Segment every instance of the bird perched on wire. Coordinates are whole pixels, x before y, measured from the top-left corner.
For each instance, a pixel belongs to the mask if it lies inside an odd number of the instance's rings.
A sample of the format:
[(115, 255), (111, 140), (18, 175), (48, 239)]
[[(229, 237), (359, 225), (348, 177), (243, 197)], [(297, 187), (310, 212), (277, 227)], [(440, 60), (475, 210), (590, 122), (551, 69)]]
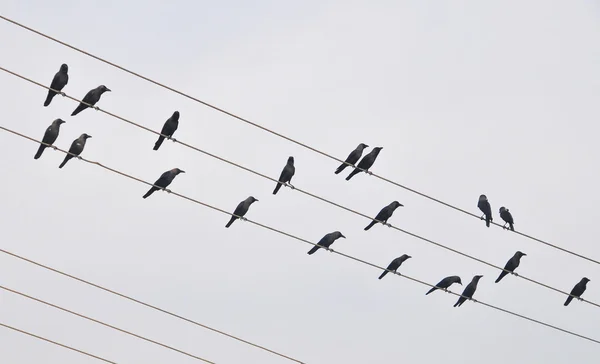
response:
[(279, 190), (284, 183), (290, 184), (291, 180), (295, 173), (294, 158), (295, 157), (290, 156), (287, 161), (286, 165), (283, 169), (279, 178), (277, 185), (274, 190), (273, 192), (274, 196)]
[(378, 279), (380, 279), (380, 280), (390, 271), (396, 272), (403, 262), (412, 257), (406, 254), (403, 254), (403, 255), (397, 258), (396, 258), (388, 265), (387, 270), (384, 270)]
[(363, 143), (360, 143), (355, 150), (354, 150), (349, 154), (344, 163), (343, 163), (338, 167), (334, 173), (338, 174), (344, 170), (344, 169), (350, 165), (354, 166), (356, 162), (360, 159), (365, 148), (369, 148), (367, 147), (369, 146)]
[(48, 90), (47, 98), (44, 103), (45, 107), (49, 106), (52, 100), (57, 93), (56, 91), (60, 92), (67, 85), (69, 77), (68, 76), (68, 64), (62, 64), (58, 72), (54, 76), (50, 86), (52, 90)]
[(477, 288), (477, 287), (479, 280), (484, 276), (480, 275), (475, 275), (472, 280), (465, 288), (461, 296), (458, 300), (453, 307), (460, 307), (467, 299), (472, 299), (473, 296)]
[(60, 125), (66, 122), (59, 118), (53, 121), (52, 123), (46, 130), (41, 143), (34, 157), (36, 159), (40, 158), (47, 145), (52, 145), (56, 140), (59, 134)]
[(510, 214), (509, 209), (508, 209), (503, 206), (499, 209), (500, 216), (504, 221), (505, 223), (503, 227), (505, 230), (506, 228), (506, 224), (508, 224), (511, 231), (514, 231), (514, 220), (511, 213)]
[(401, 204), (397, 201), (393, 201), (392, 203), (380, 210), (380, 211), (376, 216), (374, 220), (367, 226), (363, 229), (366, 231), (370, 229), (372, 227), (378, 222), (383, 222), (381, 223), (387, 224), (387, 220), (391, 217), (393, 213), (398, 207), (403, 206), (402, 204)]
[(226, 224), (225, 228), (229, 228), (234, 221), (240, 217), (243, 217), (247, 212), (252, 203), (259, 201), (253, 197), (251, 196), (239, 203), (235, 210), (233, 214), (237, 216), (231, 216), (230, 221)]
[(96, 88), (89, 91), (84, 97), (82, 101), (72, 113), (71, 116), (74, 116), (91, 106), (95, 106), (95, 105), (100, 99), (103, 93), (112, 91), (102, 84)]
[(487, 227), (489, 227), (492, 220), (493, 221), (492, 215), (491, 206), (486, 196), (486, 195), (481, 194), (479, 198), (478, 203), (478, 207), (483, 213), (481, 220), (483, 220), (485, 215), (486, 225)]
[(580, 282), (576, 284), (572, 290), (571, 289), (570, 295), (566, 300), (564, 304), (564, 306), (568, 306), (571, 301), (572, 301), (574, 295), (577, 299), (581, 299), (580, 296), (585, 292), (587, 284), (587, 283), (591, 280), (585, 277), (583, 278), (582, 278)]
[(463, 285), (459, 276), (449, 276), (444, 278), (441, 281), (436, 284), (436, 286), (431, 288), (426, 294), (427, 295), (433, 292), (438, 289), (448, 290), (447, 289), (454, 283), (458, 283), (459, 285)]
[(355, 175), (363, 171), (367, 171), (371, 168), (375, 161), (378, 155), (383, 148), (384, 147), (375, 147), (372, 151), (362, 158), (362, 159), (355, 168), (346, 178), (347, 182)]
[(185, 173), (186, 172), (178, 168), (173, 169), (163, 173), (150, 189), (143, 197), (145, 199), (151, 195), (151, 194), (160, 189), (164, 189), (171, 184), (174, 179), (177, 175), (181, 173)]
[(169, 119), (165, 122), (161, 131), (161, 134), (155, 144), (153, 150), (158, 150), (165, 138), (165, 136), (171, 138), (178, 127), (180, 113), (176, 110)]
[(59, 168), (63, 168), (68, 161), (74, 157), (79, 156), (82, 152), (85, 146), (87, 139), (92, 137), (89, 135), (84, 133), (78, 138), (73, 141), (69, 150), (69, 154), (66, 155), (63, 161), (59, 166)]
[(311, 255), (321, 248), (321, 247), (325, 248), (329, 248), (337, 239), (342, 238), (346, 238), (341, 232), (337, 231), (333, 232), (325, 235), (318, 243), (309, 250), (307, 254)]
[(495, 283), (499, 283), (501, 279), (509, 273), (513, 273), (515, 269), (519, 266), (521, 257), (526, 255), (527, 254), (520, 252), (522, 251), (517, 251), (513, 256), (506, 264), (503, 271), (501, 272), (499, 276), (496, 280)]

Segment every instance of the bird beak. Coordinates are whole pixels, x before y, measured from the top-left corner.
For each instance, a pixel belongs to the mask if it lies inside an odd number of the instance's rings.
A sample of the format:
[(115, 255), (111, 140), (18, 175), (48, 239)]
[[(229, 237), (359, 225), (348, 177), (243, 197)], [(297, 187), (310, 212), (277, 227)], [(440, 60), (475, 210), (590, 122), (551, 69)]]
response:
[(111, 92), (111, 90), (107, 88), (106, 89), (107, 92)]
[(528, 255), (524, 253), (521, 255), (526, 256)]
[(456, 282), (461, 285), (462, 285), (462, 282)]
[(92, 136), (90, 135), (88, 135), (87, 138), (92, 138)]
[(341, 235), (342, 238), (347, 238), (343, 235)]
[(258, 199), (254, 199), (255, 203), (256, 202), (260, 201)]
[(404, 207), (404, 205), (403, 204), (399, 204), (400, 207)]
[(181, 170), (180, 169), (180, 173), (187, 173), (185, 171)]
[(412, 258), (412, 256), (407, 256), (407, 260), (409, 258)]

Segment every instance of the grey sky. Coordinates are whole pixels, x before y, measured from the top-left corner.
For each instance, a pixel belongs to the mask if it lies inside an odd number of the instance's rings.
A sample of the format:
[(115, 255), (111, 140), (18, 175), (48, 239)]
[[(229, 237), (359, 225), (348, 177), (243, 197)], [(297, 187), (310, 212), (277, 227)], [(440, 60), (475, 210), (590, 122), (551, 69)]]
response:
[[(598, 260), (598, 184), (597, 101), (600, 91), (600, 9), (596, 1), (404, 1), (218, 1), (2, 1), (0, 13), (344, 159), (359, 142), (384, 147), (372, 171), (477, 213), (477, 196), (486, 193), (497, 223), (499, 206), (509, 207), (515, 219), (516, 228)], [(148, 187), (75, 160), (58, 170), (63, 154), (47, 150), (39, 160), (33, 160), (37, 145), (2, 131), (2, 247), (311, 363), (377, 363), (395, 361), (411, 363), (504, 363), (509, 354), (523, 363), (593, 363), (599, 346), (468, 302), (453, 309), (456, 298), (439, 291), (425, 297), (428, 288), (393, 275), (377, 281), (379, 271), (323, 251), (307, 256), (309, 246), (240, 221), (225, 229), (229, 217), (164, 193), (141, 199)], [(90, 109), (70, 118), (76, 103), (58, 96), (44, 109), (45, 90), (4, 73), (0, 74), (1, 125), (40, 139), (53, 118), (66, 119), (56, 145), (65, 149), (83, 132), (92, 135), (82, 155), (151, 182), (175, 166), (187, 171), (171, 184), (173, 190), (229, 210), (250, 195), (259, 199), (245, 216), (316, 242), (327, 233), (338, 230), (348, 237), (333, 244), (334, 249), (384, 266), (404, 253), (412, 256), (399, 271), (434, 284), (447, 275), (460, 275), (465, 284), (476, 274), (484, 274), (474, 298), (599, 339), (600, 316), (596, 307), (577, 301), (564, 308), (564, 296), (509, 275), (496, 285), (497, 271), (379, 225), (365, 233), (367, 220), (285, 188), (273, 197), (273, 183), (170, 142), (153, 152), (156, 136)], [(600, 303), (600, 267), (477, 221), (364, 174), (344, 182), (347, 173), (333, 175), (337, 163), (0, 20), (1, 65), (48, 85), (62, 62), (69, 65), (70, 82), (63, 91), (78, 98), (101, 83), (111, 88), (97, 106), (157, 130), (176, 109), (182, 113), (176, 138), (277, 178), (289, 155), (296, 157), (294, 185), (373, 216), (393, 199), (403, 203), (389, 222), (501, 266), (519, 249), (526, 253), (517, 272), (568, 292), (584, 275), (592, 280), (583, 298)], [(285, 363), (280, 358), (141, 307), (0, 254), (0, 283), (221, 363)], [(121, 363), (190, 363), (194, 360), (7, 293), (0, 292), (0, 320)], [(93, 363), (98, 361), (0, 328), (0, 356), (5, 363)]]

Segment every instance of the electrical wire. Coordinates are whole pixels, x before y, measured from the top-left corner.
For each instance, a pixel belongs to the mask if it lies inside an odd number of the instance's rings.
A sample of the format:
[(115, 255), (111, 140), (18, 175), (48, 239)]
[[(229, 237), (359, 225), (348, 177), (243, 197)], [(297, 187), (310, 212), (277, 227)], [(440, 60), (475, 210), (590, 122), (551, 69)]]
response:
[[(460, 251), (445, 245), (385, 222), (374, 219), (365, 214), (299, 188), (286, 183), (284, 185), (306, 195), (370, 220), (373, 220), (393, 229), (425, 242), (483, 264), (501, 271), (505, 271), (530, 282), (565, 295), (569, 295), (569, 293), (558, 289), (538, 281), (507, 270), (501, 267), (476, 257)], [(100, 108), (77, 99), (63, 92), (57, 92), (65, 97), (88, 106), (115, 118), (147, 131), (164, 137), (182, 145), (216, 159), (277, 183), (278, 180), (256, 171), (191, 145), (162, 134), (135, 122)], [(52, 89), (38, 82), (0, 66), (0, 70), (41, 87), (49, 90)], [(585, 302), (600, 308), (600, 304), (585, 300)]]
[(77, 316), (112, 329), (126, 334), (151, 343), (168, 349), (209, 364), (216, 364), (216, 363), (198, 356), (188, 353), (184, 351), (159, 342), (146, 338), (142, 336), (114, 326), (101, 321), (78, 313), (70, 310), (34, 297), (18, 291), (0, 285), (0, 289), (7, 291), (12, 293), (46, 305), (54, 308), (71, 314)]
[[(458, 207), (440, 200), (429, 195), (411, 188), (387, 178), (347, 163), (343, 160), (289, 137), (223, 109), (178, 90), (154, 80), (114, 63), (69, 44), (4, 16), (0, 15), (0, 19), (15, 25), (81, 53), (130, 74), (182, 96), (250, 125), (310, 150), (316, 153), (336, 161), (358, 169), (381, 180), (401, 188), (425, 198), (457, 211), (475, 218), (479, 220), (480, 216)], [(510, 230), (511, 232), (537, 242), (569, 254), (577, 257), (600, 265), (600, 261), (583, 255), (522, 232)], [(491, 224), (504, 228), (504, 226), (492, 221)]]
[[(73, 155), (74, 157), (87, 163), (95, 165), (120, 175), (147, 185), (155, 187), (168, 193), (189, 201), (209, 208), (227, 215), (237, 217), (241, 220), (288, 237), (301, 242), (314, 246), (318, 245), (308, 240), (267, 225), (234, 214), (222, 209), (201, 201), (153, 184), (128, 174), (104, 165), (98, 162), (89, 160), (82, 157), (43, 142), (35, 140), (35, 139), (7, 128), (0, 126), (0, 129), (29, 140), (39, 144), (43, 144), (55, 150), (61, 151), (63, 153)], [(486, 307), (515, 316), (540, 325), (599, 344), (599, 340), (561, 328), (557, 326), (505, 309), (468, 297), (462, 295), (446, 289), (441, 289), (453, 295), (465, 298), (476, 303), (480, 303)], [(330, 252), (380, 270), (384, 270), (396, 275), (432, 288), (437, 286), (426, 282), (377, 265), (344, 253), (339, 252), (328, 247), (318, 246), (321, 248)], [(583, 298), (572, 296), (580, 301)], [(43, 265), (36, 263), (39, 267)], [(67, 276), (71, 275), (63, 274)]]

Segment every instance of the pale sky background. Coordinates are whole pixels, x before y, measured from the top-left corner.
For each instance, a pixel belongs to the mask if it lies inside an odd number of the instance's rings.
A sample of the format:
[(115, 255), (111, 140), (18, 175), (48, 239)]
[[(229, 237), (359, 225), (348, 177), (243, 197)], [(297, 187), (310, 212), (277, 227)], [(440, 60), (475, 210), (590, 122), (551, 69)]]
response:
[[(515, 228), (599, 260), (598, 194), (600, 63), (600, 8), (597, 1), (233, 1), (1, 1), (0, 13), (344, 159), (359, 142), (384, 147), (372, 171), (478, 214), (477, 196), (488, 195), (497, 223), (499, 206), (508, 206), (515, 217)], [(34, 161), (35, 143), (1, 132), (2, 248), (111, 288), (310, 363), (507, 363), (594, 363), (600, 355), (600, 346), (469, 302), (453, 309), (456, 297), (439, 292), (425, 297), (426, 287), (392, 275), (378, 281), (379, 271), (323, 251), (307, 256), (310, 246), (243, 222), (224, 229), (229, 217), (162, 192), (142, 200), (148, 187), (74, 159), (59, 171), (64, 154), (48, 150)], [(600, 340), (599, 308), (577, 301), (564, 308), (564, 296), (510, 275), (495, 285), (498, 271), (379, 225), (365, 233), (367, 220), (286, 188), (273, 197), (273, 183), (168, 141), (153, 152), (156, 136), (91, 109), (70, 118), (75, 102), (58, 96), (44, 109), (45, 90), (7, 74), (0, 73), (1, 125), (40, 139), (53, 118), (66, 119), (56, 145), (66, 149), (82, 132), (92, 135), (82, 155), (152, 182), (168, 169), (178, 167), (187, 171), (171, 184), (173, 190), (231, 211), (250, 194), (259, 199), (246, 217), (317, 242), (325, 234), (339, 229), (348, 238), (335, 243), (332, 248), (383, 266), (404, 253), (413, 256), (400, 271), (431, 283), (458, 274), (466, 285), (475, 274), (483, 274), (475, 298)], [(48, 85), (62, 63), (68, 63), (70, 79), (64, 91), (78, 99), (102, 83), (111, 89), (97, 106), (158, 130), (175, 109), (182, 113), (177, 138), (276, 178), (291, 154), (297, 160), (294, 185), (373, 216), (394, 199), (404, 204), (389, 222), (503, 267), (517, 249), (526, 253), (517, 272), (568, 292), (584, 275), (591, 279), (583, 298), (600, 303), (600, 267), (476, 220), (362, 173), (348, 182), (334, 173), (337, 163), (0, 20), (1, 65)], [(220, 363), (284, 363), (288, 361), (1, 254), (0, 283)], [(0, 321), (122, 363), (191, 363), (195, 360), (3, 291), (0, 295)], [(99, 363), (95, 360), (0, 327), (0, 356), (2, 363)]]

